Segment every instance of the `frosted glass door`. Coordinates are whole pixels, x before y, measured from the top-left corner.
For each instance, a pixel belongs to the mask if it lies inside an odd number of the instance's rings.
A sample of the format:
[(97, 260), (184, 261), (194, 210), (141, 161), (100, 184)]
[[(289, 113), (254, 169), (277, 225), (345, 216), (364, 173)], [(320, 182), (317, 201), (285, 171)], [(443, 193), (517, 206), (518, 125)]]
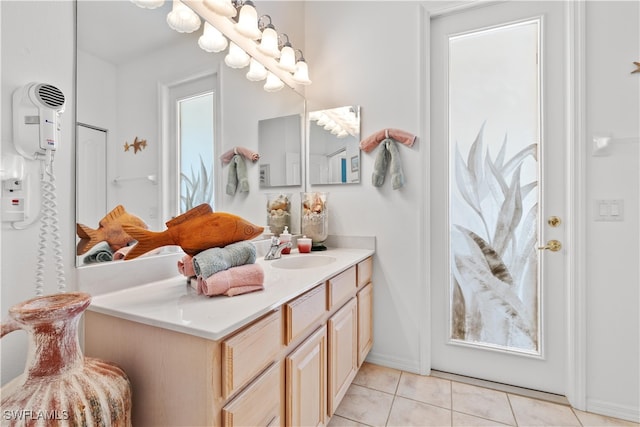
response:
[[(431, 35), (431, 207), (431, 331), (432, 369), (555, 393), (563, 394), (567, 335), (566, 320), (566, 248), (556, 252), (539, 249), (552, 239), (564, 240), (564, 225), (571, 219), (564, 217), (566, 199), (565, 152), (564, 6), (562, 2), (509, 1), (470, 9), (431, 20)], [(555, 228), (546, 223), (551, 216), (559, 216), (564, 222)]]

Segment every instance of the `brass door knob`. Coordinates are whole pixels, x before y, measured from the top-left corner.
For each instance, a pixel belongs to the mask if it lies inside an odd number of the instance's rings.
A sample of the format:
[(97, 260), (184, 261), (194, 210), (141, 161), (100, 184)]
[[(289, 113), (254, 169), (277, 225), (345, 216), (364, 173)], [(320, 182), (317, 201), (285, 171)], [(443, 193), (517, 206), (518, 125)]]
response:
[(557, 252), (557, 251), (561, 250), (562, 246), (561, 242), (557, 240), (549, 240), (545, 246), (538, 247), (539, 250), (549, 250), (553, 252)]
[(557, 216), (550, 216), (547, 222), (551, 227), (558, 227), (561, 223), (561, 219)]

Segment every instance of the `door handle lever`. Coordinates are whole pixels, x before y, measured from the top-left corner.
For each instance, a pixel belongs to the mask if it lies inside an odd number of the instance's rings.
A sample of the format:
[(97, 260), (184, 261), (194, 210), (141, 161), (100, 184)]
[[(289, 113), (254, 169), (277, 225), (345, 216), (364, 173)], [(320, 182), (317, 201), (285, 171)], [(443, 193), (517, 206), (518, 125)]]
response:
[(549, 250), (553, 252), (557, 252), (557, 251), (561, 250), (562, 246), (561, 242), (557, 240), (549, 240), (545, 246), (541, 246), (537, 248), (540, 250)]

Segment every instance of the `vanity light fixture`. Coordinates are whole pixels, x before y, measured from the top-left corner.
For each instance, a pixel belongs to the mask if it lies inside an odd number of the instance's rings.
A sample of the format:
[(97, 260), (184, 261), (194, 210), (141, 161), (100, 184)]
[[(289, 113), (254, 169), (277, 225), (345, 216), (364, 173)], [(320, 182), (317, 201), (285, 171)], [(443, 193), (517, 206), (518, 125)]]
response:
[[(278, 35), (269, 15), (258, 16), (253, 0), (173, 0), (173, 9), (167, 16), (167, 22), (172, 29), (184, 33), (195, 32), (201, 25), (201, 17), (205, 24), (203, 33), (198, 40), (198, 46), (208, 52), (220, 52), (228, 48), (228, 52), (224, 59), (225, 63), (231, 68), (243, 68), (251, 64), (246, 76), (251, 81), (267, 80), (263, 88), (268, 91), (278, 91), (286, 84), (295, 89), (296, 85), (310, 85), (308, 66), (300, 50), (294, 50), (287, 34)], [(165, 0), (129, 0), (141, 8), (153, 8), (161, 6)], [(300, 54), (296, 61), (296, 53)]]
[[(258, 21), (258, 26), (262, 31), (261, 39), (257, 49), (264, 54), (273, 58), (280, 58), (280, 51), (278, 48), (278, 36), (274, 26), (269, 15), (262, 15)], [(262, 23), (265, 18), (269, 18), (269, 23), (265, 25)]]
[(257, 40), (261, 37), (261, 33), (258, 27), (258, 20), (256, 8), (251, 0), (247, 0), (242, 3), (239, 14), (238, 21), (235, 25), (235, 29), (244, 36), (252, 40)]
[(229, 49), (228, 53), (225, 58), (225, 64), (232, 68), (243, 68), (249, 65), (251, 57), (234, 42), (229, 42)]
[(226, 49), (228, 45), (228, 42), (225, 36), (217, 29), (207, 22), (205, 22), (204, 27), (203, 33), (198, 40), (199, 47), (208, 52), (220, 52)]
[(237, 14), (237, 10), (233, 5), (231, 0), (203, 0), (204, 5), (219, 15), (231, 18), (235, 17)]
[(297, 60), (295, 66), (296, 69), (292, 77), (293, 80), (298, 83), (304, 85), (309, 85), (313, 82), (309, 79), (308, 68), (302, 52), (300, 49), (296, 49), (295, 52), (300, 53), (300, 57)]
[(133, 3), (142, 8), (149, 9), (155, 9), (162, 6), (164, 4), (164, 0), (132, 0)]
[(251, 58), (249, 68), (249, 70), (246, 75), (246, 78), (251, 81), (260, 81), (266, 79), (268, 73), (265, 67), (259, 62), (255, 58)]
[(172, 11), (167, 16), (167, 24), (173, 29), (181, 33), (190, 33), (195, 31), (200, 28), (201, 22), (199, 16), (193, 11), (179, 0), (173, 0), (173, 4)]
[(277, 65), (282, 69), (289, 72), (293, 73), (296, 71), (295, 62), (295, 53), (289, 40), (288, 35), (283, 33), (281, 36), (286, 38), (286, 41), (282, 45), (280, 53), (280, 60)]
[(281, 79), (279, 79), (276, 75), (271, 72), (268, 72), (265, 84), (263, 87), (265, 91), (270, 92), (275, 92), (281, 90), (284, 86), (284, 84)]

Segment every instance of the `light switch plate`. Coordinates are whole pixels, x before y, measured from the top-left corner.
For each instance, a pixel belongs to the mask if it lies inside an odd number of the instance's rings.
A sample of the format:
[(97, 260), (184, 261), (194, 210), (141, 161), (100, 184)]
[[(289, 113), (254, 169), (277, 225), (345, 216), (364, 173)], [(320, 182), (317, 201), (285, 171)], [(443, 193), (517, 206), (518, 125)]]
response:
[(595, 203), (595, 221), (609, 221), (616, 222), (624, 220), (624, 199), (598, 199)]

